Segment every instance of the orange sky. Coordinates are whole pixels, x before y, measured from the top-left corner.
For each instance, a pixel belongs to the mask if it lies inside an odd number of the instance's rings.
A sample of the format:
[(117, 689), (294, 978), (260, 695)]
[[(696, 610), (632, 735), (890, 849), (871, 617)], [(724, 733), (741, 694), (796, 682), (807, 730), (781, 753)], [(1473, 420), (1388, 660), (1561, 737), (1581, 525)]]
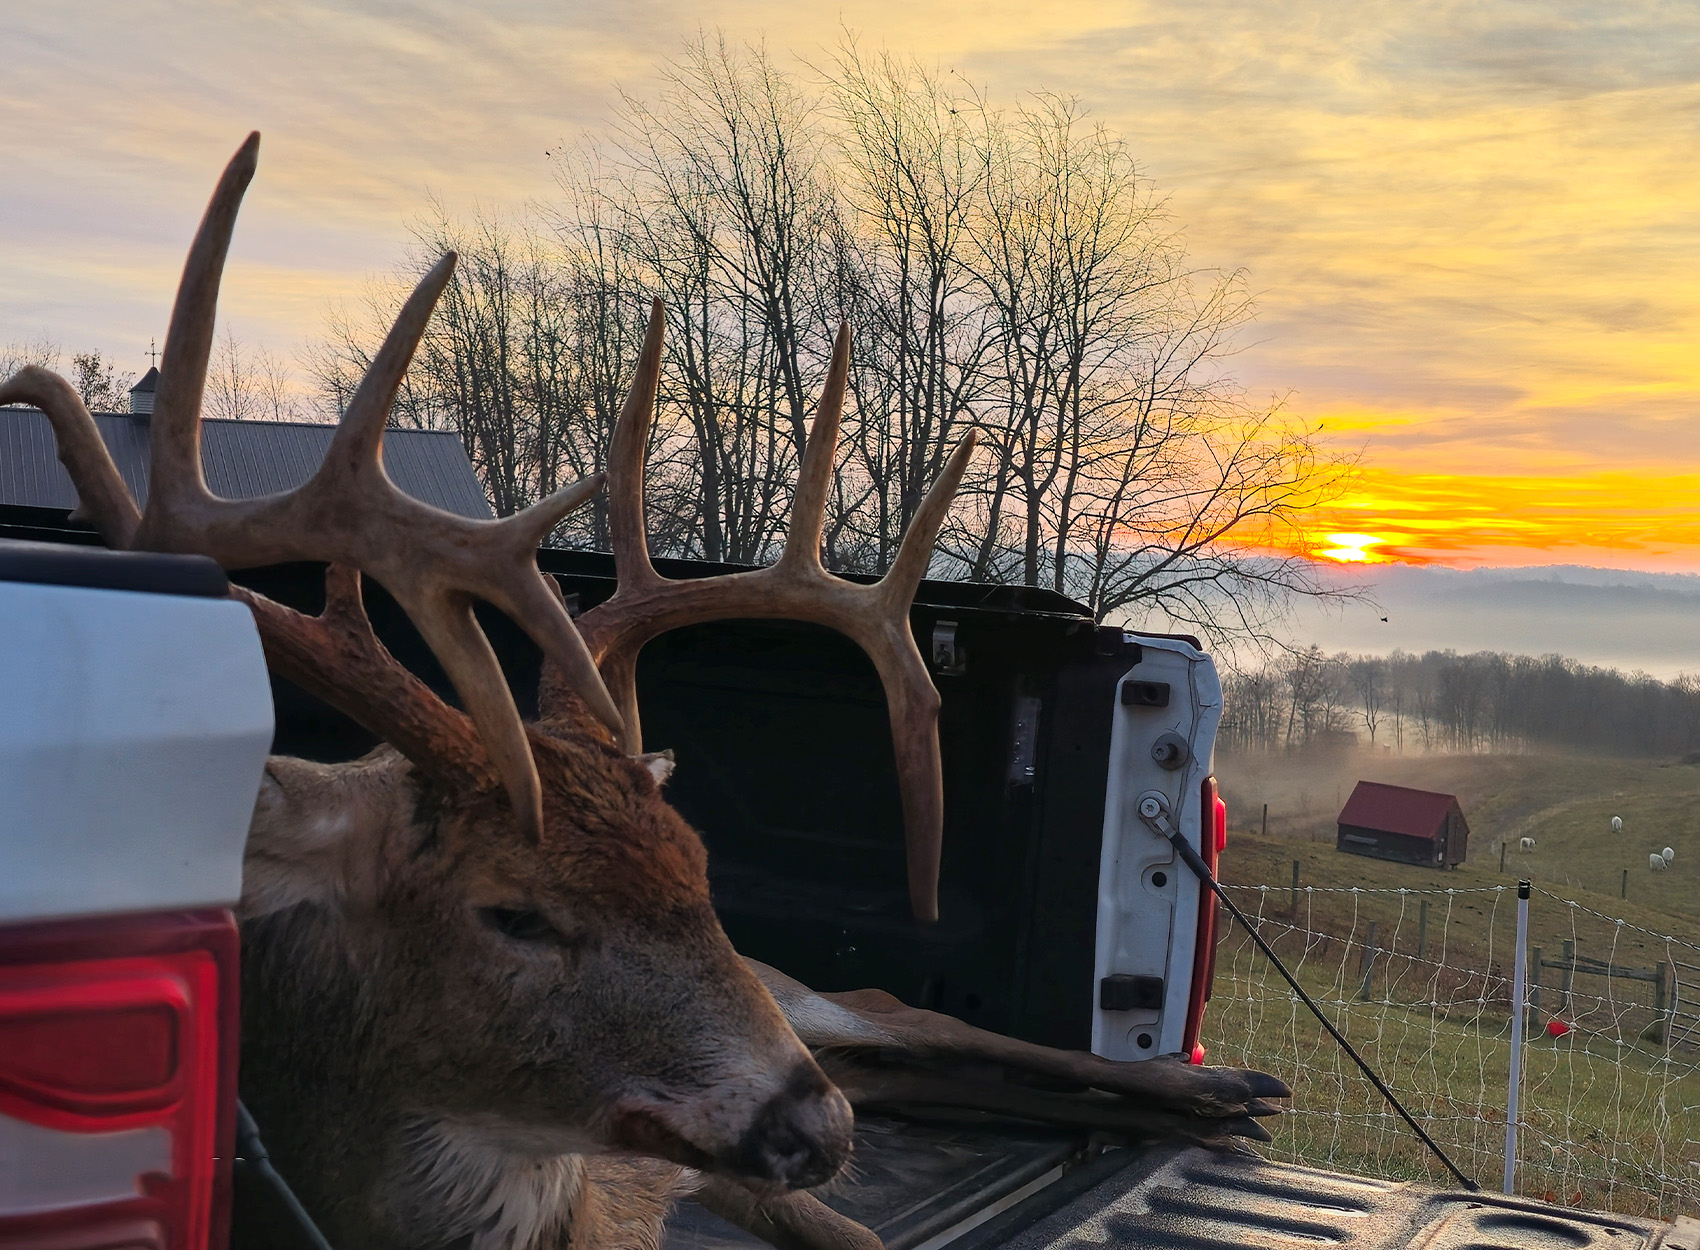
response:
[(1035, 88), (1071, 91), (1123, 135), (1163, 190), (1199, 264), (1244, 269), (1261, 311), (1233, 368), (1253, 396), (1279, 396), (1365, 458), (1361, 482), (1317, 519), (1314, 535), (1351, 534), (1346, 550), (1462, 564), (1583, 563), (1700, 569), (1700, 85), (1700, 6), (1651, 3), (1449, 4), (1300, 0), (1278, 6), (1202, 0), (1041, 5), (1000, 0), (852, 0), (826, 7), (753, 0), (479, 4), (149, 3), (88, 0), (9, 13), (7, 74), (0, 80), (0, 343), (48, 334), (70, 350), (97, 347), (139, 370), (149, 336), (160, 336), (183, 247), (219, 166), (249, 127), (266, 131), (265, 157), (234, 248), (224, 311), (231, 329), (288, 356), (317, 334), (329, 303), (357, 299), (366, 276), (391, 267), (427, 191), (457, 208), (518, 205), (552, 190), (544, 149), (604, 123), (618, 85), (643, 94), (655, 62), (700, 24), (812, 58), (847, 24), (863, 36), (958, 70), (1004, 98)]
[(1409, 563), (1469, 565), (1590, 564), (1625, 568), (1691, 570), (1700, 560), (1700, 473), (1645, 474), (1617, 469), (1564, 475), (1512, 475), (1416, 473), (1371, 466), (1342, 498), (1320, 510), (1311, 531), (1319, 555), (1345, 562), (1401, 560)]

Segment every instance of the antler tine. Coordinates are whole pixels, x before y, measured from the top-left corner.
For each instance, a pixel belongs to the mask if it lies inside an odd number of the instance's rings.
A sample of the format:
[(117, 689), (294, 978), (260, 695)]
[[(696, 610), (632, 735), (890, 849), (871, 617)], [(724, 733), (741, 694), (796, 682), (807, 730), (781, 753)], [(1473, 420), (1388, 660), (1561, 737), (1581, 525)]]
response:
[(886, 602), (905, 605), (912, 599), (929, 566), (934, 544), (977, 444), (977, 432), (971, 430), (955, 450), (913, 517), (901, 542), (897, 556), (877, 587)]
[[(576, 629), (561, 599), (558, 588), (532, 565), (528, 570), (517, 559), (511, 575), (485, 587), (481, 594), (520, 624), (556, 668), (564, 672), (572, 688), (600, 721), (618, 736), (626, 732), (622, 710), (614, 701), (583, 638)], [(535, 561), (535, 546), (523, 549), (526, 561)], [(511, 699), (504, 682), (500, 690), (511, 711)], [(511, 718), (518, 724), (517, 711)]]
[[(768, 568), (712, 578), (670, 582), (654, 572), (643, 540), (641, 490), (643, 441), (652, 409), (660, 358), (660, 309), (657, 305), (610, 458), (611, 504), (619, 585), (613, 597), (579, 617), (577, 624), (626, 720), (623, 748), (641, 751), (635, 681), (637, 656), (648, 640), (682, 625), (735, 618), (793, 619), (824, 624), (851, 637), (874, 661), (887, 695), (904, 813), (911, 907), (918, 919), (936, 920), (943, 809), (937, 725), (939, 699), (909, 628), (909, 608), (935, 539), (976, 443), (972, 434), (956, 449), (913, 521), (890, 572), (871, 587), (828, 574), (819, 561), (820, 534), (848, 371), (850, 336), (841, 326), (832, 364), (803, 459), (789, 540), (781, 561)], [(557, 686), (549, 676), (541, 689), (544, 717), (570, 715), (571, 709), (556, 705)]]
[(215, 326), (219, 287), (238, 211), (256, 169), (260, 135), (252, 131), (224, 169), (193, 240), (177, 292), (162, 356), (151, 430), (150, 505), (141, 522), (136, 541), (148, 546), (156, 536), (153, 520), (211, 498), (202, 475), (199, 418)]
[(848, 375), (851, 341), (848, 324), (841, 322), (835, 341), (830, 367), (805, 448), (793, 503), (790, 527), (778, 565), (788, 568), (802, 563), (820, 569), (820, 548)]
[(417, 604), (397, 596), (463, 700), (482, 744), (499, 773), (521, 827), (534, 841), (542, 837), (542, 788), (526, 734), (495, 653), (473, 615), (471, 597), (460, 594), (438, 594), (429, 603)]
[(887, 695), (896, 764), (905, 816), (907, 869), (912, 910), (919, 920), (937, 920), (937, 890), (942, 854), (943, 799), (941, 758), (937, 727), (940, 700), (908, 626), (908, 608), (929, 565), (933, 546), (978, 441), (972, 430), (957, 447), (911, 521), (890, 569), (870, 590), (882, 606), (875, 618), (889, 623), (879, 638), (863, 643), (878, 667)]
[[(321, 616), (310, 617), (239, 587), (232, 592), (253, 610), (269, 665), (313, 695), (338, 708), (398, 749), (405, 756), (441, 776), (481, 789), (498, 782), (488, 755), (481, 749), (468, 716), (445, 705), (423, 682), (396, 661), (374, 634), (362, 603), (360, 571), (352, 566), (333, 562), (326, 570), (326, 604)], [(361, 699), (348, 700), (346, 683), (351, 673), (359, 675)]]
[(384, 341), (356, 389), (339, 424), (319, 474), (339, 474), (351, 479), (373, 471), (383, 475), (382, 452), (384, 431), (399, 387), (435, 308), (457, 265), (457, 253), (447, 251), (419, 282), (404, 303)]
[(605, 485), (606, 473), (594, 473), (568, 486), (558, 490), (501, 522), (504, 527), (515, 532), (514, 542), (521, 549), (534, 549), (540, 546), (568, 515), (597, 494)]
[[(508, 612), (570, 678), (591, 711), (619, 733), (623, 722), (571, 620), (535, 563), (536, 544), (567, 512), (594, 493), (599, 481), (580, 483), (507, 520), (477, 520), (443, 512), (403, 494), (389, 480), (382, 466), (383, 433), (394, 396), (456, 262), (452, 252), (439, 261), (410, 295), (361, 384), (318, 472), (296, 491), (257, 499), (219, 499), (208, 490), (201, 470), (199, 421), (222, 273), (240, 203), (256, 169), (259, 136), (252, 133), (226, 166), (197, 231), (176, 296), (153, 421), (149, 505), (138, 519), (85, 409), (66, 400), (66, 388), (26, 375), (17, 393), (40, 398), (54, 422), (75, 481), (109, 539), (119, 545), (208, 555), (230, 569), (299, 560), (324, 560), (353, 567), (385, 584), (431, 646), (467, 708), (489, 758), (484, 763), (464, 718), (395, 675), (402, 671), (369, 634), (342, 630), (337, 619), (308, 633), (316, 642), (279, 651), (286, 673), (402, 748), (423, 768), (488, 781), (493, 764), (523, 826), (535, 833), (541, 825), (540, 785), (526, 733), (496, 658), (471, 612), (477, 598)], [(240, 591), (264, 629), (291, 638), (302, 634), (287, 610)], [(659, 352), (659, 324), (646, 348), (650, 382), (633, 400), (652, 404)], [(434, 727), (422, 734), (416, 721), (433, 705)], [(414, 693), (392, 698), (398, 685)]]
[(644, 501), (644, 477), (648, 435), (654, 416), (665, 334), (664, 306), (659, 298), (652, 300), (652, 310), (634, 375), (611, 438), (609, 457), (609, 529), (616, 566), (622, 585), (638, 585), (660, 580), (648, 553)]
[(110, 547), (121, 549), (130, 546), (142, 516), (101, 438), (92, 417), (76, 390), (64, 379), (41, 366), (26, 366), (0, 386), (0, 405), (22, 402), (32, 404), (44, 412), (54, 430), (59, 457), (78, 490), (79, 504), (74, 516), (80, 515), (94, 525)]

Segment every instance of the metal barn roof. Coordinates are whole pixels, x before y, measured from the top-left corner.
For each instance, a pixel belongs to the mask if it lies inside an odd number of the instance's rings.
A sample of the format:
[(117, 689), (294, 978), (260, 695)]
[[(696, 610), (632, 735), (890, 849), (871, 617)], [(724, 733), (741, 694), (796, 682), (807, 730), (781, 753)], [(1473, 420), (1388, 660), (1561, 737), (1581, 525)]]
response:
[(1338, 824), (1423, 838), (1432, 838), (1443, 829), (1448, 814), (1457, 804), (1456, 796), (1381, 783), (1360, 781), (1338, 815)]
[[(323, 460), (336, 429), (335, 425), (207, 419), (202, 421), (202, 462), (208, 485), (215, 494), (228, 498), (245, 498), (288, 490), (305, 483)], [(482, 520), (493, 513), (457, 435), (452, 432), (392, 429), (384, 437), (384, 464), (391, 479), (404, 493), (448, 512)], [(77, 494), (58, 459), (52, 428), (44, 413), (32, 408), (0, 407), (0, 504), (66, 510), (76, 507)], [(94, 420), (120, 472), (139, 504), (145, 505), (150, 456), (149, 421), (143, 416), (97, 413)]]

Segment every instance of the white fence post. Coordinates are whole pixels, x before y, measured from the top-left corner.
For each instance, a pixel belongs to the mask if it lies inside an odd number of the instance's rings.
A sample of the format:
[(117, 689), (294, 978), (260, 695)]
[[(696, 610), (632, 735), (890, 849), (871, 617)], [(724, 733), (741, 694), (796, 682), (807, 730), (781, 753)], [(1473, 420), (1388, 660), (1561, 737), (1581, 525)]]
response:
[(1503, 1183), (1503, 1193), (1512, 1196), (1515, 1192), (1516, 1151), (1522, 1054), (1527, 1007), (1526, 1000), (1527, 987), (1526, 972), (1530, 881), (1522, 879), (1519, 883), (1515, 958), (1512, 997), (1512, 1014)]

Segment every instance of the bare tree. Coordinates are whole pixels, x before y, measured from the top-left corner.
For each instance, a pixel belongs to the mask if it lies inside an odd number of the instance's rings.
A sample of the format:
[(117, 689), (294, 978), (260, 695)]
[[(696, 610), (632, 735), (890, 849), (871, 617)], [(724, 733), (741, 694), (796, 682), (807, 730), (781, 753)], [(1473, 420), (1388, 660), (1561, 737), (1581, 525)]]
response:
[(1291, 656), (1285, 676), (1288, 688), (1288, 713), (1284, 744), (1290, 751), (1294, 746), (1308, 743), (1313, 729), (1316, 699), (1322, 679), (1322, 670), (1326, 660), (1319, 648), (1314, 645)]
[(841, 119), (850, 277), (858, 322), (879, 328), (860, 356), (855, 424), (881, 521), (890, 513), (893, 454), (903, 481), (941, 452), (954, 425), (972, 419), (988, 446), (944, 545), (975, 579), (1043, 584), (1082, 599), (1100, 617), (1138, 605), (1217, 632), (1262, 632), (1266, 617), (1292, 593), (1326, 593), (1303, 559), (1274, 557), (1242, 541), (1256, 534), (1290, 549), (1301, 513), (1337, 490), (1345, 465), (1279, 409), (1248, 409), (1217, 367), (1249, 311), (1239, 276), (1190, 272), (1164, 213), (1121, 142), (1065, 98), (1043, 95), (1007, 116), (910, 61), (865, 55), (847, 38), (827, 78)]
[(1376, 744), (1377, 729), (1381, 719), (1384, 694), (1384, 661), (1374, 658), (1360, 657), (1349, 662), (1347, 666), (1349, 680), (1359, 699), (1360, 715), (1369, 734), (1369, 745), (1373, 749)]
[(37, 339), (8, 343), (0, 347), (0, 379), (8, 378), (24, 367), (34, 365), (50, 369), (57, 369), (61, 351), (58, 345), (44, 335)]
[[(938, 572), (1048, 587), (1083, 600), (1098, 617), (1158, 613), (1216, 636), (1267, 636), (1270, 618), (1291, 594), (1327, 594), (1301, 558), (1303, 512), (1337, 490), (1350, 465), (1278, 406), (1249, 405), (1224, 370), (1235, 333), (1251, 313), (1240, 276), (1192, 269), (1160, 200), (1122, 142), (1064, 97), (1038, 96), (1005, 113), (961, 80), (888, 53), (866, 53), (848, 35), (812, 85), (779, 67), (767, 51), (700, 35), (664, 67), (653, 98), (626, 97), (611, 136), (553, 156), (562, 194), (537, 219), (453, 221), (439, 208), (417, 228), (412, 273), (450, 246), (463, 258), (397, 405), (398, 420), (457, 428), (499, 512), (512, 512), (561, 480), (602, 465), (619, 378), (628, 369), (649, 295), (664, 299), (673, 328), (652, 443), (652, 541), (660, 551), (738, 562), (764, 561), (784, 532), (790, 483), (839, 319), (852, 324), (851, 397), (821, 542), (831, 568), (880, 572), (951, 447), (972, 427), (985, 445), (939, 542)], [(387, 288), (363, 315), (338, 317), (312, 368), (333, 404), (343, 403), (398, 295)], [(556, 541), (606, 543), (605, 517), (588, 509)]]
[(1285, 676), (1276, 666), (1266, 664), (1254, 671), (1227, 670), (1223, 676), (1224, 704), (1220, 733), (1223, 747), (1243, 751), (1273, 751), (1281, 746), (1283, 722), (1285, 718)]
[(115, 364), (97, 351), (74, 353), (71, 381), (86, 407), (92, 412), (122, 412), (128, 409), (128, 389), (135, 381), (132, 373), (119, 373)]
[[(842, 127), (838, 145), (845, 221), (839, 239), (838, 302), (852, 320), (858, 336), (852, 382), (856, 403), (851, 442), (869, 491), (869, 509), (857, 529), (870, 571), (883, 571), (895, 553), (896, 541), (966, 424), (977, 424), (992, 344), (991, 313), (972, 265), (972, 221), (987, 172), (987, 112), (977, 94), (910, 60), (888, 54), (868, 55), (847, 35), (826, 75), (832, 110)], [(980, 526), (972, 522), (943, 545), (971, 549)]]
[(216, 341), (207, 377), (204, 405), (205, 415), (219, 419), (254, 421), (282, 421), (299, 420), (301, 413), (295, 399), (290, 371), (283, 361), (263, 346), (246, 344), (227, 326), (224, 335)]
[[(620, 282), (619, 256), (606, 246), (607, 229), (579, 215), (570, 247), (556, 236), (563, 224), (485, 214), (461, 222), (437, 205), (413, 224), (414, 252), (400, 276), (369, 288), (358, 311), (336, 310), (327, 335), (309, 354), (308, 366), (328, 407), (341, 411), (378, 348), (378, 328), (388, 324), (412, 283), (446, 250), (461, 258), (392, 410), (392, 419), (401, 427), (456, 430), (499, 515), (511, 514), (566, 483), (604, 469), (608, 440), (648, 312), (640, 295)], [(696, 517), (697, 494), (668, 486), (685, 482), (685, 474), (668, 470), (678, 454), (678, 439), (665, 428), (656, 437), (658, 472), (649, 513), (664, 550), (675, 550)], [(569, 516), (552, 541), (607, 547), (607, 503), (599, 500)]]
[[(721, 37), (697, 36), (677, 59), (663, 65), (663, 89), (653, 103), (627, 96), (603, 168), (618, 176), (579, 187), (575, 207), (599, 200), (598, 220), (620, 222), (626, 272), (666, 300), (677, 327), (668, 344), (681, 385), (668, 397), (693, 437), (702, 486), (698, 533), (705, 558), (760, 561), (783, 532), (787, 486), (807, 435), (807, 416), (824, 371), (832, 329), (818, 293), (837, 208), (818, 145), (818, 104), (758, 46), (735, 49)], [(583, 231), (574, 220), (568, 230), (582, 242)]]

